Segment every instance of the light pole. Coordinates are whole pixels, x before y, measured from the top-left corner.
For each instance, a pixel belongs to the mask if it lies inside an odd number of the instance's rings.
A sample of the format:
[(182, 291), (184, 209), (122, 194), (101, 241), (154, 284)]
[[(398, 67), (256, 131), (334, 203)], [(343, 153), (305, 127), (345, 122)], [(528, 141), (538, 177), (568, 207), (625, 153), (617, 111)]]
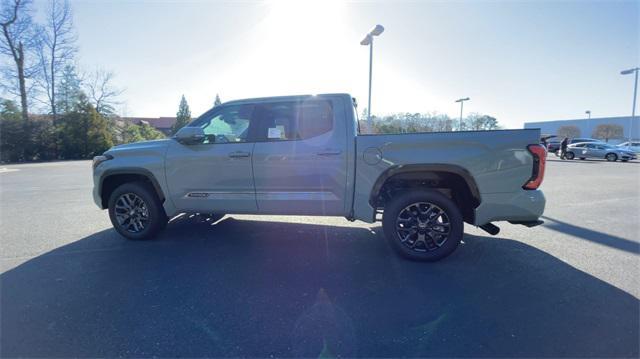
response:
[(629, 146), (631, 145), (632, 137), (632, 132), (633, 120), (635, 119), (636, 99), (637, 95), (638, 79), (638, 72), (640, 68), (636, 67), (636, 68), (629, 69), (627, 70), (621, 71), (621, 75), (626, 75), (630, 74), (635, 73), (635, 78), (634, 91), (633, 100), (632, 115), (630, 120), (629, 131)]
[(373, 37), (378, 36), (384, 31), (384, 27), (378, 24), (371, 29), (366, 35), (364, 39), (359, 43), (365, 46), (369, 45), (370, 54), (369, 65), (369, 80), (368, 97), (367, 118), (367, 122), (370, 130), (373, 128), (371, 120), (371, 100), (372, 78), (372, 68), (373, 46)]
[[(587, 124), (587, 133), (589, 133), (589, 131), (590, 125), (589, 127), (591, 116), (591, 112), (590, 110), (586, 110), (585, 113), (586, 114), (588, 115)], [(589, 134), (586, 135), (590, 136)]]
[(466, 98), (461, 98), (455, 101), (457, 103), (459, 102), (461, 107), (460, 110), (460, 124), (459, 131), (463, 130), (462, 129), (463, 108), (463, 106), (464, 101), (467, 101), (471, 99), (468, 97)]

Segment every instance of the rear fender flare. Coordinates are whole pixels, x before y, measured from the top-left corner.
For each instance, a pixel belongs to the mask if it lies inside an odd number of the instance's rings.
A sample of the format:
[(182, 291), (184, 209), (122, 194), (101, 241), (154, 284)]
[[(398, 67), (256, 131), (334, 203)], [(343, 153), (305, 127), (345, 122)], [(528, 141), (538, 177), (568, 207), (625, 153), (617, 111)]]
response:
[(450, 164), (414, 164), (410, 165), (399, 165), (393, 166), (384, 171), (378, 178), (375, 183), (370, 194), (369, 203), (374, 206), (375, 200), (379, 194), (385, 182), (390, 178), (396, 175), (404, 173), (435, 172), (440, 172), (451, 173), (460, 176), (466, 183), (473, 197), (480, 203), (481, 201), (481, 195), (474, 179), (470, 172), (461, 166)]

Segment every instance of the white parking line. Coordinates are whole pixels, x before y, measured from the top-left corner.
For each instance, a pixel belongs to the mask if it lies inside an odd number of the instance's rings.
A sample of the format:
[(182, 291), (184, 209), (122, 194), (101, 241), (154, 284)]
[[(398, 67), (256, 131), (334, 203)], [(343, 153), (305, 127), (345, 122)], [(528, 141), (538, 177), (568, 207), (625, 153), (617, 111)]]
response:
[(0, 173), (5, 173), (19, 171), (19, 169), (2, 168), (0, 168)]

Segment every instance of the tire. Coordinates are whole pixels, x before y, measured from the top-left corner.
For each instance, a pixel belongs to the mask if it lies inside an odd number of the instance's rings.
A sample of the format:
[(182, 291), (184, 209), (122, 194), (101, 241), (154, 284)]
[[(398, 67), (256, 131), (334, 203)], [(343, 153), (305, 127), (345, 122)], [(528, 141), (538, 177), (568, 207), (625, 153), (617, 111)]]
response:
[[(385, 236), (394, 250), (404, 257), (412, 260), (423, 261), (437, 261), (450, 255), (458, 246), (463, 236), (464, 224), (460, 211), (453, 201), (441, 193), (435, 191), (417, 190), (398, 195), (391, 200), (385, 207), (383, 217), (383, 228)], [(438, 234), (446, 229), (447, 221), (449, 226), (448, 235)], [(428, 218), (436, 214), (441, 214), (436, 217)], [(418, 216), (412, 217), (412, 213)], [(432, 233), (432, 237), (426, 233)]]
[(575, 154), (572, 152), (567, 152), (566, 151), (565, 158), (569, 160), (573, 160), (575, 158)]
[[(163, 208), (155, 192), (149, 185), (144, 182), (131, 182), (123, 184), (115, 189), (110, 196), (108, 209), (111, 222), (116, 231), (124, 237), (133, 240), (140, 240), (153, 238), (156, 234), (166, 226), (168, 220)], [(138, 221), (132, 221), (127, 210), (135, 211), (134, 217)]]
[(578, 158), (581, 160), (585, 160), (587, 158), (583, 157)]
[(614, 162), (617, 161), (618, 157), (615, 153), (608, 153), (605, 157), (606, 160), (610, 162)]

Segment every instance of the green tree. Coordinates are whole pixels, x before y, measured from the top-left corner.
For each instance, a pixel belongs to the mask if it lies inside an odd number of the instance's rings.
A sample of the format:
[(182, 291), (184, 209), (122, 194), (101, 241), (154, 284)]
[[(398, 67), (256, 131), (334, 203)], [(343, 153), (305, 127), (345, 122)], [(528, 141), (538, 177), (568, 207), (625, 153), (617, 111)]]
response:
[(29, 128), (30, 145), (27, 152), (30, 156), (27, 160), (45, 161), (58, 159), (58, 142), (57, 129), (51, 118), (44, 118), (39, 120), (30, 121)]
[(81, 81), (78, 76), (75, 67), (72, 65), (66, 65), (62, 71), (60, 80), (58, 84), (57, 97), (57, 108), (58, 112), (63, 114), (72, 111), (76, 103), (78, 103), (82, 94), (81, 85)]
[(214, 107), (221, 105), (222, 103), (218, 94), (217, 93), (214, 101)]
[(124, 127), (121, 133), (122, 139), (122, 143), (129, 143), (143, 141), (145, 140), (141, 133), (140, 126), (135, 124), (127, 123)]
[(142, 141), (149, 140), (153, 140), (166, 138), (164, 134), (156, 129), (152, 126), (144, 122), (139, 125), (128, 123), (124, 128), (122, 132), (122, 139), (123, 143), (129, 143)]
[(5, 162), (16, 162), (24, 160), (22, 145), (25, 139), (25, 133), (20, 110), (14, 102), (6, 99), (0, 99), (0, 161)]
[(56, 153), (55, 149), (56, 139), (55, 129), (51, 120), (42, 116), (34, 117), (25, 127), (21, 117), (21, 112), (17, 106), (13, 101), (0, 99), (0, 161), (5, 162), (19, 162), (37, 160), (51, 160), (56, 158)]
[(79, 102), (74, 106), (73, 110), (61, 117), (58, 122), (58, 129), (60, 136), (60, 156), (65, 159), (75, 159), (88, 158), (100, 154), (105, 151), (113, 145), (112, 134), (109, 132), (107, 120), (97, 112), (89, 102), (86, 96), (82, 95)]
[(142, 136), (145, 140), (153, 140), (166, 138), (166, 136), (155, 128), (148, 124), (144, 123), (140, 125), (140, 132)]
[(172, 128), (172, 134), (174, 134), (183, 127), (187, 125), (191, 120), (191, 113), (187, 102), (183, 94), (180, 102), (178, 111), (176, 115), (176, 121)]

